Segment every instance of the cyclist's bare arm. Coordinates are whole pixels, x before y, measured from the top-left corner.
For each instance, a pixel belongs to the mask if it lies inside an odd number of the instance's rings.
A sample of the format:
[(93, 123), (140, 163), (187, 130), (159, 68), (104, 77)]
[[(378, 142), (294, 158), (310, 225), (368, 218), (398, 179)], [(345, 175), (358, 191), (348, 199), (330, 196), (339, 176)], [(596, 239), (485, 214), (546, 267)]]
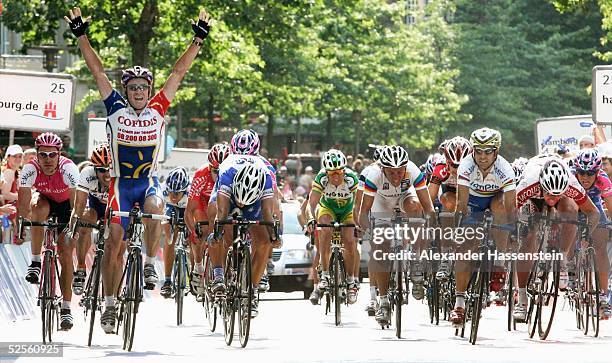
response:
[(356, 192), (353, 210), (354, 221), (356, 225), (361, 225), (359, 224), (360, 216), (360, 211), (362, 203), (363, 197), (363, 190), (359, 188)]
[(433, 203), (430, 196), (429, 191), (427, 188), (423, 188), (425, 189), (416, 190), (416, 193), (419, 200), (422, 206), (423, 210), (425, 214), (433, 215), (434, 212)]
[[(192, 43), (178, 60), (174, 66), (170, 75), (163, 86), (163, 92), (170, 103), (172, 101), (182, 80), (190, 67), (197, 56), (201, 46)], [(207, 23), (210, 23), (211, 19), (209, 14), (202, 10), (199, 15), (199, 19), (203, 20)], [(204, 40), (196, 37), (195, 40), (200, 43)]]
[(507, 218), (507, 223), (515, 223), (517, 218), (516, 207), (516, 190), (512, 190), (510, 191), (504, 192), (503, 196), (504, 200), (504, 206)]
[(455, 212), (460, 212), (464, 215), (466, 215), (468, 210), (469, 188), (468, 186), (462, 185), (457, 185), (457, 191), (456, 195), (457, 197), (457, 201), (456, 205)]
[(429, 182), (428, 189), (429, 193), (432, 203), (435, 202), (436, 199), (438, 195), (440, 186), (439, 184)]
[(20, 187), (18, 191), (18, 216), (20, 217), (29, 218), (31, 210), (30, 211), (31, 193), (31, 188), (27, 187)]
[(369, 213), (372, 207), (374, 200), (374, 196), (364, 194), (362, 198), (362, 204), (360, 208), (359, 225), (360, 229), (368, 229), (370, 226), (370, 222), (368, 217), (368, 213)]
[(229, 213), (229, 208), (230, 202), (229, 197), (226, 196), (221, 193), (219, 193), (218, 192), (216, 201), (217, 207), (217, 211), (216, 220), (222, 220), (226, 219)]
[(579, 206), (580, 211), (586, 214), (588, 220), (589, 228), (591, 235), (595, 230), (596, 227), (599, 222), (600, 215), (598, 209), (593, 203), (590, 198), (587, 197), (585, 202)]
[(185, 211), (184, 215), (185, 223), (188, 229), (193, 233), (195, 232), (195, 211), (197, 208), (198, 204), (197, 200), (192, 199), (188, 199), (188, 202)]
[(310, 193), (309, 199), (309, 203), (311, 214), (315, 219), (316, 217), (316, 209), (321, 197), (321, 193), (313, 190)]
[(76, 195), (74, 205), (71, 216), (70, 220), (71, 224), (75, 218), (79, 217), (79, 219), (83, 215), (88, 197), (88, 193), (82, 190), (76, 190)]
[(102, 99), (104, 100), (108, 98), (112, 92), (113, 88), (111, 83), (104, 71), (103, 65), (101, 59), (92, 47), (86, 35), (83, 35), (76, 40), (86, 62), (88, 68), (94, 78)]
[(604, 198), (604, 205), (606, 206), (606, 210), (608, 219), (612, 218), (612, 196), (611, 196)]

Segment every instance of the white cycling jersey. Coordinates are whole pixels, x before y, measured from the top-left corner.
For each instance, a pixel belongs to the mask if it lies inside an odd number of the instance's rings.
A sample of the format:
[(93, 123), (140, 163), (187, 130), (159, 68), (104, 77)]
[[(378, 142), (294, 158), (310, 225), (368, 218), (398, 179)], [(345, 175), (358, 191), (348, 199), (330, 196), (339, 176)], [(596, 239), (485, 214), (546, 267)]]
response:
[(85, 192), (99, 200), (102, 204), (107, 204), (108, 198), (108, 188), (103, 186), (99, 180), (95, 171), (95, 167), (90, 165), (83, 169), (80, 175), (79, 181), (77, 185), (77, 190)]
[(370, 172), (371, 172), (376, 169), (380, 169), (379, 165), (376, 163), (372, 163), (363, 169), (359, 177), (358, 186), (357, 190), (364, 190), (365, 181)]
[(391, 211), (397, 206), (401, 206), (403, 200), (408, 197), (415, 195), (415, 190), (426, 189), (426, 178), (424, 173), (410, 160), (405, 169), (404, 176), (398, 186), (394, 186), (387, 178), (382, 168), (373, 169), (369, 172), (364, 184), (364, 195), (374, 196), (374, 203), (371, 210), (373, 213), (380, 212), (386, 212)]
[(481, 197), (492, 197), (500, 191), (506, 192), (511, 191), (516, 189), (514, 171), (510, 163), (499, 154), (485, 177), (479, 169), (472, 155), (462, 159), (457, 172), (457, 184), (469, 187), (469, 193), (474, 196)]
[[(560, 157), (548, 155), (539, 155), (530, 159), (525, 167), (521, 181), (517, 188), (517, 208), (521, 208), (529, 199), (543, 199), (544, 195), (540, 184), (539, 177), (541, 171), (544, 165), (550, 160), (555, 159), (561, 161)], [(566, 168), (570, 178), (568, 187), (563, 195), (574, 200), (579, 205), (583, 204), (588, 198), (586, 192), (574, 175), (571, 172), (567, 165), (563, 163)]]

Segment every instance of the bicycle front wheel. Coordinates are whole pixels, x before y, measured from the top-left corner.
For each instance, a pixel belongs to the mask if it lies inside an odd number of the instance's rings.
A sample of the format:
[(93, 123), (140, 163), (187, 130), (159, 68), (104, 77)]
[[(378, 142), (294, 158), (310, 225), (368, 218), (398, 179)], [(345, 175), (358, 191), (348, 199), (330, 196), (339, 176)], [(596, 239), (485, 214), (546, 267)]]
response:
[(177, 252), (174, 264), (175, 271), (174, 282), (175, 300), (177, 312), (176, 316), (177, 326), (181, 326), (182, 322), (183, 302), (185, 286), (185, 268), (184, 266), (186, 262), (184, 252), (181, 251)]
[(582, 310), (585, 314), (583, 330), (585, 335), (588, 335), (590, 330), (591, 336), (598, 337), (600, 312), (599, 307), (600, 303), (599, 299), (600, 295), (600, 283), (598, 273), (596, 269), (595, 260), (593, 249), (589, 248), (585, 253), (585, 257), (583, 263), (582, 268), (584, 272), (584, 293), (581, 301), (584, 306)]
[(238, 305), (239, 311), (239, 337), (242, 348), (246, 347), (249, 338), (251, 317), (251, 308), (253, 296), (253, 286), (251, 282), (251, 258), (249, 246), (245, 246), (241, 251), (241, 256), (239, 264), (238, 285), (238, 291), (239, 301)]
[(332, 254), (335, 255), (333, 263), (333, 294), (335, 313), (335, 324), (336, 326), (340, 325), (341, 321), (341, 306), (343, 298), (343, 289), (345, 284), (344, 271), (344, 265), (342, 257), (340, 251), (337, 251)]
[(101, 255), (96, 254), (93, 264), (87, 291), (85, 298), (88, 303), (86, 308), (90, 308), (91, 309), (89, 329), (88, 338), (88, 346), (91, 346), (92, 339), (95, 321), (96, 311), (98, 309), (98, 305), (100, 292), (100, 269)]
[(559, 289), (560, 273), (560, 260), (555, 260), (553, 261), (547, 261), (541, 264), (546, 265), (539, 271), (541, 272), (538, 296), (537, 316), (538, 322), (538, 332), (541, 340), (545, 340), (550, 332), (555, 312)]
[(485, 285), (489, 283), (489, 274), (486, 270), (486, 264), (488, 263), (483, 261), (477, 274), (473, 298), (472, 303), (474, 307), (472, 313), (471, 327), (470, 338), (470, 342), (475, 345), (477, 338), (479, 323), (481, 317), (483, 306), (485, 302), (486, 294), (487, 289)]
[(233, 339), (236, 309), (235, 299), (236, 285), (234, 253), (233, 248), (230, 248), (227, 254), (226, 261), (224, 278), (226, 287), (226, 296), (223, 303), (222, 313), (223, 315), (224, 331), (225, 341), (228, 346), (232, 343)]
[(396, 336), (399, 340), (401, 337), (401, 328), (403, 297), (403, 280), (402, 261), (395, 261), (396, 267), (394, 276), (391, 277), (395, 279), (395, 299), (394, 297), (395, 313)]
[(214, 299), (211, 293), (210, 287), (213, 280), (213, 267), (209, 257), (208, 250), (206, 250), (204, 258), (204, 262), (205, 272), (202, 278), (205, 286), (203, 296), (203, 303), (205, 311), (206, 318), (208, 322), (210, 331), (214, 332), (216, 328), (217, 316), (217, 307), (215, 306)]

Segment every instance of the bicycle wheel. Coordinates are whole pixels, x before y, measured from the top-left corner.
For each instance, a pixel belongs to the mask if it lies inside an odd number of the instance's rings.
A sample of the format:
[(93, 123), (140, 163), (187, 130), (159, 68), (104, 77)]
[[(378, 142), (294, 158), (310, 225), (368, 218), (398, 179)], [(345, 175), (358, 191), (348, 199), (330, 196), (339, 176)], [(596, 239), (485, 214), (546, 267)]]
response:
[(223, 303), (223, 307), (222, 311), (223, 315), (224, 331), (225, 341), (228, 346), (232, 343), (233, 339), (236, 309), (235, 299), (236, 281), (234, 254), (233, 247), (230, 247), (226, 257), (225, 274), (224, 276), (226, 288), (226, 297)]
[(89, 329), (88, 338), (88, 346), (91, 346), (93, 332), (96, 312), (98, 308), (98, 301), (100, 282), (100, 265), (101, 255), (97, 253), (96, 254), (88, 282), (86, 292), (86, 296), (85, 298), (88, 303), (86, 307), (87, 308), (91, 309)]
[(45, 252), (42, 264), (42, 274), (40, 284), (39, 302), (41, 309), (43, 343), (51, 342), (51, 324), (50, 311), (52, 307), (51, 291), (51, 255)]
[(396, 265), (395, 272), (392, 276), (395, 280), (395, 294), (394, 303), (395, 317), (396, 335), (399, 340), (401, 337), (401, 322), (402, 316), (403, 294), (403, 276), (402, 265), (401, 261), (396, 261), (394, 264)]
[(249, 246), (244, 246), (241, 251), (241, 256), (239, 265), (238, 284), (238, 293), (239, 301), (238, 305), (239, 327), (239, 338), (242, 348), (246, 347), (249, 337), (251, 317), (251, 308), (253, 296), (253, 287), (251, 281), (251, 258)]
[(544, 273), (540, 277), (541, 282), (539, 287), (538, 298), (538, 309), (537, 313), (538, 319), (538, 332), (541, 340), (545, 340), (550, 332), (555, 312), (558, 295), (560, 274), (560, 263), (559, 259), (554, 261), (547, 261), (542, 264), (546, 266), (540, 271)]
[(341, 312), (342, 296), (345, 286), (346, 280), (344, 274), (344, 265), (342, 257), (340, 251), (335, 251), (336, 256), (334, 259), (334, 292), (333, 299), (334, 297), (335, 319), (335, 324), (336, 326), (340, 325), (341, 321)]
[(506, 282), (506, 288), (507, 320), (507, 330), (509, 331), (516, 330), (516, 324), (513, 319), (513, 313), (515, 301), (514, 280), (515, 271), (516, 265), (515, 261), (510, 261), (510, 268), (507, 275)]
[[(599, 329), (599, 309), (600, 285), (598, 273), (596, 269), (594, 252), (592, 248), (588, 248), (585, 253), (584, 264), (582, 267), (585, 273), (585, 288), (583, 301), (585, 314), (584, 334), (588, 336), (589, 330), (594, 337), (598, 337)], [(590, 324), (591, 329), (588, 328)]]
[(210, 286), (213, 279), (213, 269), (207, 249), (205, 253), (204, 262), (205, 272), (202, 278), (203, 278), (205, 287), (203, 297), (203, 303), (205, 311), (205, 315), (208, 322), (210, 331), (214, 332), (216, 328), (217, 314), (217, 307), (216, 307), (210, 290)]
[(478, 329), (484, 303), (485, 303), (486, 293), (486, 285), (490, 281), (489, 274), (487, 270), (487, 261), (482, 261), (480, 268), (477, 274), (476, 281), (474, 288), (474, 293), (472, 302), (473, 306), (470, 337), (469, 341), (474, 345), (475, 345), (477, 338)]
[(185, 280), (184, 261), (185, 257), (184, 252), (179, 250), (176, 255), (174, 263), (174, 284), (175, 300), (177, 312), (176, 316), (177, 326), (180, 326), (182, 323), (182, 316), (183, 304)]
[(123, 317), (122, 319), (124, 324), (123, 335), (124, 344), (123, 345), (123, 349), (131, 350), (133, 344), (137, 307), (137, 293), (139, 278), (139, 271), (141, 264), (137, 255), (132, 252), (128, 257), (130, 260), (126, 277), (126, 285), (124, 299)]

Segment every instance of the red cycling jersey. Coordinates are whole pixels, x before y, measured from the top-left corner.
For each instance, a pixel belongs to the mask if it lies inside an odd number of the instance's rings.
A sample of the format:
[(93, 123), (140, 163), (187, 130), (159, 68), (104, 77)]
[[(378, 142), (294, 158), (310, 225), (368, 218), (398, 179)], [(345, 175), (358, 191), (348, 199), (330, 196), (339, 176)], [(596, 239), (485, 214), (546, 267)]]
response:
[(211, 194), (215, 184), (211, 173), (210, 166), (206, 165), (195, 172), (188, 196), (188, 199), (197, 201), (198, 205), (198, 210), (202, 211), (206, 213), (207, 208)]

